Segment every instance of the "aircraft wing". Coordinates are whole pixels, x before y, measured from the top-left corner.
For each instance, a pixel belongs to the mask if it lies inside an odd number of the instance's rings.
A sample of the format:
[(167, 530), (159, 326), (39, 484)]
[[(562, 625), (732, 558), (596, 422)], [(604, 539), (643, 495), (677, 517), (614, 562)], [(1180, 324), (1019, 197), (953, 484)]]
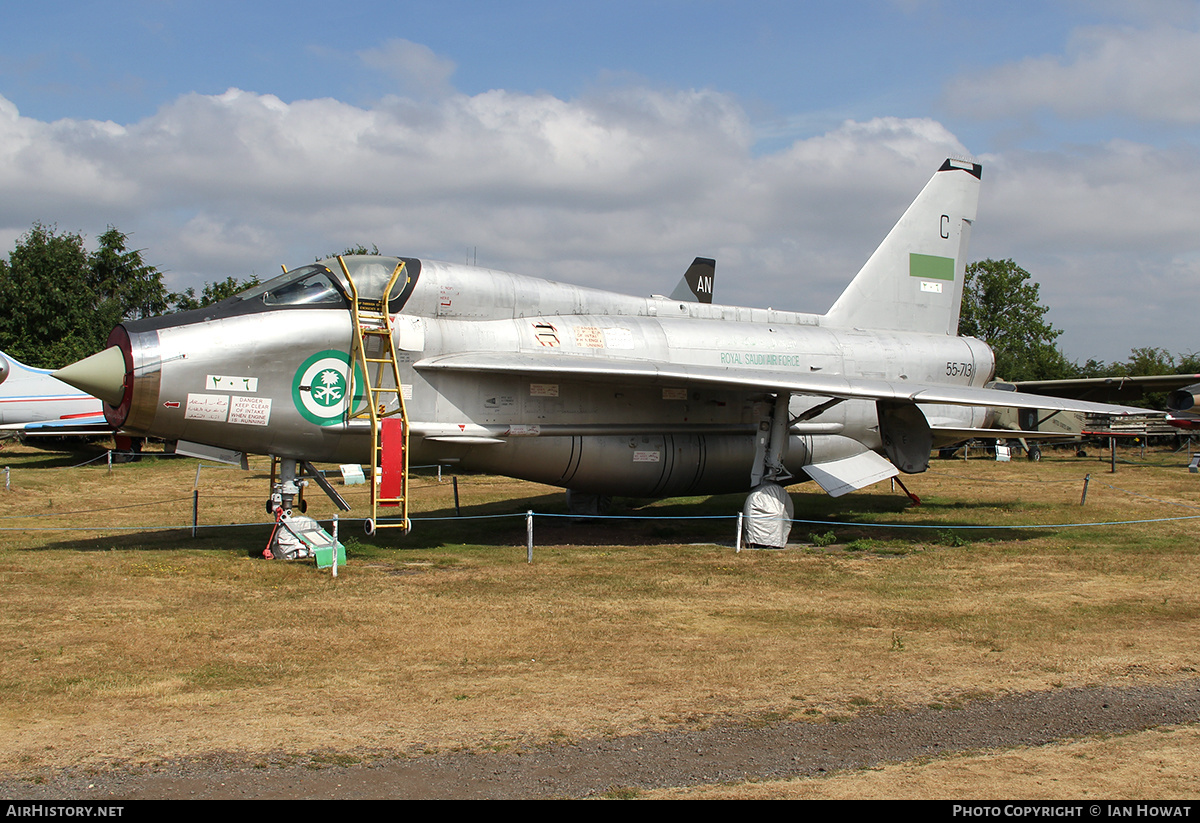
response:
[(1104, 402), (1137, 401), (1147, 393), (1167, 392), (1200, 382), (1200, 374), (1161, 375), (1069, 379), (1055, 380), (1002, 382), (1003, 385), (1015, 386), (1017, 392), (1048, 395)]
[(106, 420), (104, 414), (83, 414), (48, 420), (0, 425), (0, 430), (20, 432), (28, 436), (103, 435), (113, 434), (113, 430)]
[(1011, 439), (1039, 440), (1044, 441), (1048, 440), (1077, 441), (1081, 435), (1090, 435), (1127, 434), (1135, 437), (1137, 432), (1121, 433), (1089, 430), (1083, 431), (1078, 435), (1072, 435), (1062, 432), (995, 428), (974, 428), (949, 425), (939, 425), (929, 421), (937, 443), (953, 443), (975, 438), (1004, 440)]
[(837, 374), (772, 371), (593, 357), (531, 353), (509, 354), (480, 352), (436, 356), (418, 361), (413, 367), (423, 371), (504, 374), (525, 376), (537, 379), (580, 379), (594, 382), (667, 384), (694, 383), (729, 389), (770, 392), (785, 391), (801, 395), (846, 399), (909, 401), (922, 404), (984, 406), (1084, 412), (1119, 416), (1147, 414), (1145, 409), (984, 388), (858, 378)]

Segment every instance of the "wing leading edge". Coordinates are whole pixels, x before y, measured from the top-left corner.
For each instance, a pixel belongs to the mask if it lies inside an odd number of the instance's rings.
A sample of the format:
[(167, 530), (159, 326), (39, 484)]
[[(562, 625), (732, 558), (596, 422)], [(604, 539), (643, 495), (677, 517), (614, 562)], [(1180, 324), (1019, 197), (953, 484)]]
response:
[(712, 366), (673, 364), (628, 360), (606, 360), (568, 355), (506, 354), (480, 352), (446, 355), (423, 359), (414, 364), (416, 369), (430, 372), (503, 374), (541, 379), (548, 377), (617, 383), (635, 382), (648, 384), (695, 383), (730, 389), (769, 392), (785, 391), (800, 395), (845, 399), (905, 401), (924, 404), (1001, 407), (1080, 412), (1123, 416), (1147, 413), (1145, 409), (983, 388), (857, 378), (834, 374), (789, 374), (777, 372), (740, 370)]
[(1015, 387), (1017, 392), (1035, 394), (1046, 394), (1061, 397), (1086, 398), (1100, 402), (1140, 400), (1147, 393), (1168, 392), (1200, 382), (1200, 374), (1172, 374), (1168, 375), (1151, 375), (1031, 381), (1018, 381), (1007, 384)]

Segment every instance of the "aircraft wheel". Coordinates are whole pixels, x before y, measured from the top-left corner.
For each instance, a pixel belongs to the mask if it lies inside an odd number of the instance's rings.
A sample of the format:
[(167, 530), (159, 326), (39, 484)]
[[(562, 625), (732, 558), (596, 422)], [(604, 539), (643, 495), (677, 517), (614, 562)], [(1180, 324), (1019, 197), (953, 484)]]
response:
[(373, 536), (375, 533), (375, 523), (373, 519), (368, 518), (364, 522), (364, 527), (365, 533), (369, 536)]
[(1042, 455), (1041, 450), (1039, 446), (1034, 446), (1029, 449), (1028, 454), (1028, 460), (1036, 462), (1041, 460)]
[(299, 504), (299, 508), (302, 514), (307, 512), (307, 501), (302, 499)]

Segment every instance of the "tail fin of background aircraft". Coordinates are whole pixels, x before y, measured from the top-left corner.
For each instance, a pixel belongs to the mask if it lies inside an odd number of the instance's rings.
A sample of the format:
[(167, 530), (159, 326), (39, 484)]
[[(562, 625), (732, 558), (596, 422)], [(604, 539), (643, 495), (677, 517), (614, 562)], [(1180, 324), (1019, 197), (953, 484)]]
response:
[(670, 299), (689, 302), (712, 303), (716, 260), (708, 258), (696, 257), (670, 296)]
[(980, 164), (947, 159), (823, 318), (822, 325), (957, 335), (970, 230), (976, 215), (981, 169)]

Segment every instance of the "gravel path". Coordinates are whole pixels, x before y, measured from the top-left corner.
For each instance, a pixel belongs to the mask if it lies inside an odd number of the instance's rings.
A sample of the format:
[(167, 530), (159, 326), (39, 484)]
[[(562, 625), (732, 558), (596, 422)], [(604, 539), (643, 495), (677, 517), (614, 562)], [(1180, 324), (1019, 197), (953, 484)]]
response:
[(782, 779), (966, 751), (1029, 746), (1098, 734), (1113, 734), (1200, 721), (1200, 677), (1174, 683), (1121, 687), (1094, 687), (1021, 694), (940, 709), (921, 707), (836, 721), (778, 723), (773, 725), (715, 724), (702, 729), (680, 727), (662, 732), (496, 753), (462, 753), (416, 758), (372, 758), (368, 765), (319, 765), (320, 757), (301, 765), (257, 767), (235, 757), (168, 762), (138, 773), (111, 769), (97, 775), (67, 770), (42, 783), (0, 777), (0, 795), (18, 799), (255, 798), (534, 798), (595, 796), (615, 789), (675, 787), (731, 781)]

